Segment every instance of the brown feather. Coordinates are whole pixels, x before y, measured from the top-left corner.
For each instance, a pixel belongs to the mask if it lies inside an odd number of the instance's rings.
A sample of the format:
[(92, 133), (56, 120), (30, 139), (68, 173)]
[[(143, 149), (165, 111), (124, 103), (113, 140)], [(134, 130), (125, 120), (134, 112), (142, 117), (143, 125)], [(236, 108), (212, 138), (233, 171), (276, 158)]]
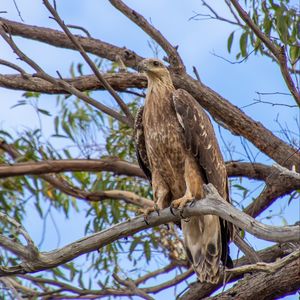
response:
[[(135, 126), (135, 138), (139, 163), (147, 176), (151, 178), (154, 198), (159, 208), (169, 207), (172, 201), (186, 197), (193, 197), (200, 199), (204, 197), (203, 184), (210, 183), (214, 185), (225, 200), (229, 201), (227, 177), (225, 166), (212, 126), (208, 117), (201, 107), (190, 94), (183, 90), (175, 90), (169, 72), (160, 61), (152, 59), (142, 61), (141, 66), (145, 71), (148, 78), (148, 90), (143, 111), (138, 114)], [(207, 215), (206, 216), (192, 217), (189, 222), (181, 221), (187, 254), (200, 281), (217, 282), (219, 278), (219, 263), (221, 259), (227, 266), (230, 261), (228, 245), (231, 227), (217, 216)]]

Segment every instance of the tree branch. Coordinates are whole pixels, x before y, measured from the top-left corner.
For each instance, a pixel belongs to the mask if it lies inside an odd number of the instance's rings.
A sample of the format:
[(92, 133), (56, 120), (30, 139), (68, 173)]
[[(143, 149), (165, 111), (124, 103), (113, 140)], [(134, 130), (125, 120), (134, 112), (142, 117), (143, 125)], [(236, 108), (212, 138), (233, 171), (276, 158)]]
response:
[[(1, 267), (0, 272), (0, 276), (4, 276), (31, 272), (35, 272), (55, 267), (71, 260), (83, 254), (97, 250), (117, 240), (136, 233), (144, 229), (172, 222), (178, 222), (182, 216), (182, 212), (175, 210), (174, 216), (168, 208), (161, 211), (159, 217), (156, 213), (152, 213), (147, 219), (147, 225), (143, 216), (137, 217), (115, 225), (110, 228), (83, 238), (78, 240), (59, 249), (48, 252), (40, 253), (34, 260), (26, 262), (26, 265), (22, 264), (12, 267)], [(281, 242), (292, 241), (298, 241), (300, 232), (299, 226), (287, 226), (277, 227), (263, 224), (255, 220), (249, 216), (239, 211), (223, 200), (219, 195), (213, 186), (210, 184), (205, 187), (208, 192), (208, 196), (200, 201), (195, 202), (193, 207), (189, 206), (184, 209), (183, 213), (184, 217), (188, 217), (196, 215), (211, 214), (215, 214), (258, 237), (270, 241), (277, 241)]]
[[(75, 46), (67, 37), (63, 32), (43, 27), (29, 25), (9, 20), (4, 18), (0, 18), (0, 22), (2, 22), (8, 27), (9, 31), (12, 35), (20, 36), (24, 38), (30, 39), (46, 43), (50, 45), (62, 48), (71, 49), (76, 50)], [(105, 58), (111, 61), (115, 61), (117, 56), (121, 58), (125, 65), (132, 68), (136, 68), (138, 64), (144, 58), (139, 56), (135, 52), (125, 48), (121, 48), (94, 38), (84, 37), (76, 35), (78, 39), (84, 50), (97, 56)]]
[(213, 300), (211, 299), (219, 300), (236, 299), (277, 299), (281, 296), (290, 294), (295, 292), (299, 289), (300, 283), (300, 277), (299, 272), (300, 264), (300, 260), (296, 259), (291, 262), (283, 267), (275, 273), (270, 273), (262, 272), (251, 275), (244, 276), (244, 279), (239, 281), (233, 287), (219, 295), (212, 297), (204, 298), (202, 299), (209, 300)]
[[(49, 94), (62, 94), (66, 93), (65, 89), (60, 86), (47, 81), (41, 78), (33, 77), (29, 74), (25, 74), (28, 76), (23, 77), (19, 75), (0, 75), (0, 87), (11, 89), (39, 92)], [(108, 83), (116, 90), (121, 92), (125, 92), (131, 88), (145, 88), (147, 84), (146, 78), (138, 73), (107, 73), (102, 75)], [(104, 90), (104, 87), (98, 80), (95, 75), (86, 75), (73, 78), (64, 78), (63, 80), (75, 88), (80, 91), (95, 90)]]
[[(178, 300), (197, 300), (202, 299), (210, 295), (211, 293), (224, 285), (224, 282), (229, 283), (239, 279), (242, 277), (242, 274), (232, 273), (229, 277), (224, 275), (224, 272), (220, 278), (218, 284), (211, 284), (205, 283), (195, 282), (191, 284), (189, 290), (181, 296)], [(265, 262), (273, 262), (280, 257), (283, 257), (290, 254), (291, 252), (295, 250), (294, 247), (290, 247), (290, 243), (286, 243), (284, 244), (278, 244), (259, 251), (257, 253), (261, 260)], [(234, 266), (242, 266), (250, 263), (249, 258), (245, 256), (241, 258), (234, 261)]]
[(139, 167), (140, 166), (116, 158), (110, 157), (112, 158), (101, 159), (103, 160), (89, 159), (77, 159), (55, 160), (47, 160), (35, 162), (33, 161), (11, 164), (4, 165), (0, 163), (0, 178), (25, 175), (39, 175), (49, 173), (74, 172), (78, 171), (85, 172), (96, 172), (105, 171), (112, 172), (117, 175), (136, 176), (143, 178), (146, 178), (143, 172)]
[(242, 273), (247, 273), (257, 271), (261, 271), (269, 273), (273, 273), (280, 269), (284, 267), (291, 262), (297, 259), (299, 259), (300, 255), (300, 250), (298, 249), (285, 257), (276, 261), (272, 263), (269, 263), (259, 262), (255, 264), (247, 265), (242, 266), (231, 269), (226, 270), (226, 272), (231, 273), (237, 273), (235, 274)]

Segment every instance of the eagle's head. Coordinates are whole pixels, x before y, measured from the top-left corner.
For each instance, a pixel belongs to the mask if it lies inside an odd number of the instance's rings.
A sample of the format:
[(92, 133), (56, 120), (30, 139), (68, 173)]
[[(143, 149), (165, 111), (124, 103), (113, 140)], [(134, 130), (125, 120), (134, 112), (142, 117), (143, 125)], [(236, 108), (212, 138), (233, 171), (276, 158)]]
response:
[(171, 81), (170, 73), (161, 60), (153, 58), (148, 58), (150, 59), (145, 59), (140, 62), (138, 66), (138, 71), (144, 73), (147, 77), (149, 82), (154, 81), (158, 81), (167, 82)]

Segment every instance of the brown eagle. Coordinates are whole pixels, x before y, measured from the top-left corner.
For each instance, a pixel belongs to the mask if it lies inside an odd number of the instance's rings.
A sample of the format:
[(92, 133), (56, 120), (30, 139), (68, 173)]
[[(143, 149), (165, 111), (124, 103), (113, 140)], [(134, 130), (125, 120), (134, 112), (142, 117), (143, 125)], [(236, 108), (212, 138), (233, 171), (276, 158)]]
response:
[[(170, 206), (181, 209), (190, 201), (194, 199), (200, 199), (204, 197), (203, 184), (212, 183), (224, 199), (229, 201), (228, 181), (225, 165), (210, 120), (202, 108), (188, 92), (182, 89), (175, 89), (168, 70), (159, 59), (144, 59), (138, 67), (146, 74), (148, 81), (148, 88), (144, 107), (139, 110), (135, 122), (135, 140), (137, 156), (140, 166), (152, 184), (154, 198), (156, 209), (163, 209)], [(200, 281), (215, 283), (219, 281), (219, 268), (220, 260), (228, 267), (232, 267), (232, 261), (230, 257), (228, 244), (232, 234), (232, 226), (217, 216), (211, 215), (194, 216), (187, 221), (182, 220), (181, 225), (187, 255)], [(147, 214), (155, 209), (148, 209), (145, 213)]]

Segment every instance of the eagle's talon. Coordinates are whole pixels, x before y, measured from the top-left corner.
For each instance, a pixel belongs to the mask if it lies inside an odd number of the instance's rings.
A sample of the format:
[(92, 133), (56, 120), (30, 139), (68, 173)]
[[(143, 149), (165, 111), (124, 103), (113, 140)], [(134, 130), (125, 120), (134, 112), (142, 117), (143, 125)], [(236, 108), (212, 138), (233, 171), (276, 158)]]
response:
[(196, 200), (194, 197), (190, 202), (189, 207), (194, 207), (196, 202)]
[(184, 215), (183, 217), (184, 210), (183, 207), (180, 211), (180, 215), (181, 219), (185, 219)]
[(156, 211), (157, 215), (160, 216), (160, 210), (157, 204), (155, 202), (154, 207), (154, 211)]
[(175, 216), (177, 215), (175, 214), (173, 209), (175, 208), (171, 205), (173, 204), (171, 204), (170, 209), (171, 214)]
[(160, 214), (159, 209), (157, 205), (155, 203), (153, 207), (143, 208), (139, 209), (138, 211), (142, 213), (144, 216), (144, 223), (145, 221), (146, 225), (150, 225), (147, 219), (150, 214), (155, 211), (155, 213), (156, 211), (159, 217)]
[(147, 219), (147, 216), (144, 216), (144, 220), (145, 224), (149, 226), (150, 225)]
[(188, 217), (184, 218), (182, 220), (187, 223), (190, 221), (190, 218)]

